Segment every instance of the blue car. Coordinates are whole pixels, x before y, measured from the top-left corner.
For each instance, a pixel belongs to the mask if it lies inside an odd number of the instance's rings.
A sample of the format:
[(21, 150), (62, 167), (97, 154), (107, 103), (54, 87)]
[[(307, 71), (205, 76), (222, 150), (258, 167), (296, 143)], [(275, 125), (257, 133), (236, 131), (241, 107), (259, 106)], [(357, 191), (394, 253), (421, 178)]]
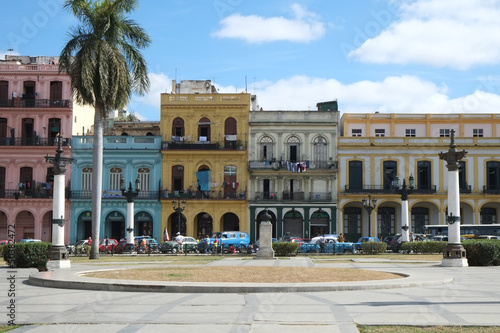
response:
[(366, 242), (380, 242), (380, 239), (377, 237), (360, 237), (356, 243), (354, 243), (355, 249), (357, 251), (361, 251), (361, 243)]
[[(354, 244), (350, 242), (338, 242), (338, 235), (325, 235), (323, 236), (314, 237), (309, 243), (304, 243), (300, 245), (298, 249), (298, 253), (354, 253), (355, 249)], [(321, 244), (321, 238), (324, 238), (325, 241), (322, 248)]]

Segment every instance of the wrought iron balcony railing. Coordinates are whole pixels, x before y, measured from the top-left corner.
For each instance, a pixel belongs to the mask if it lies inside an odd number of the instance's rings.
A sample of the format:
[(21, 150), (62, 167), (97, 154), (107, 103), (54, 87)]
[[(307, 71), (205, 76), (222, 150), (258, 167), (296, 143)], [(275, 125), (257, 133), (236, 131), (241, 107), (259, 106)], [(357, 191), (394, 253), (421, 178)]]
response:
[(162, 150), (246, 150), (246, 143), (242, 143), (233, 141), (224, 141), (220, 142), (216, 141), (162, 141)]
[[(57, 145), (57, 138), (43, 138), (36, 136), (35, 137), (25, 138), (14, 137), (16, 138), (9, 137), (5, 138), (0, 138), (0, 146), (53, 146)], [(63, 138), (63, 146), (71, 146), (71, 138)]]
[(0, 107), (28, 108), (69, 108), (73, 105), (71, 100), (61, 100), (39, 99), (32, 99), (14, 98), (12, 99), (0, 99)]

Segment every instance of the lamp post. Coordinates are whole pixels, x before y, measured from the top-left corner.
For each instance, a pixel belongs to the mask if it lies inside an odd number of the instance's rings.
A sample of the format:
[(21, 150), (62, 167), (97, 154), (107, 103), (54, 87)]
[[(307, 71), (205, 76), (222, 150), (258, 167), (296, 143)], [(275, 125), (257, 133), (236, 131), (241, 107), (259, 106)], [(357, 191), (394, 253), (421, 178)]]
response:
[(64, 157), (62, 146), (62, 136), (57, 135), (59, 138), (55, 156), (46, 156), (45, 158), (46, 162), (54, 164), (53, 170), (54, 174), (53, 197), (52, 231), (52, 244), (49, 251), (50, 262), (46, 265), (51, 268), (66, 268), (70, 267), (70, 262), (68, 259), (68, 253), (65, 246), (64, 237), (64, 227), (65, 221), (64, 217), (65, 209), (65, 177), (66, 165), (73, 163), (73, 158)]
[(440, 159), (446, 161), (448, 183), (448, 193), (447, 197), (448, 201), (448, 211), (450, 215), (447, 219), (448, 224), (448, 243), (443, 252), (443, 257), (442, 266), (451, 267), (464, 267), (468, 266), (468, 262), (466, 258), (466, 252), (460, 241), (460, 218), (459, 165), (459, 161), (465, 157), (467, 153), (465, 150), (459, 151), (456, 150), (455, 137), (455, 129), (450, 131), (451, 136), (450, 141), (450, 147), (448, 151), (439, 153)]
[(409, 186), (406, 185), (406, 181), (404, 178), (401, 186), (399, 177), (396, 177), (394, 185), (394, 192), (395, 192), (401, 195), (401, 216), (402, 232), (401, 241), (405, 242), (409, 241), (409, 213), (408, 198), (408, 194), (412, 193), (415, 186), (414, 183), (414, 177), (410, 174), (409, 181)]
[(371, 214), (372, 212), (375, 208), (377, 203), (377, 199), (371, 199), (371, 195), (369, 193), (368, 198), (369, 199), (363, 199), (362, 202), (363, 207), (364, 207), (368, 214), (368, 235), (370, 238), (371, 234)]
[(185, 210), (186, 206), (186, 201), (184, 200), (177, 199), (172, 201), (172, 205), (173, 209), (176, 213), (178, 218), (177, 231), (177, 232), (181, 232), (181, 215), (184, 210)]
[(131, 254), (136, 252), (134, 238), (134, 215), (133, 217), (134, 211), (134, 198), (137, 197), (140, 191), (140, 181), (138, 177), (135, 181), (136, 188), (134, 192), (131, 181), (129, 183), (129, 187), (127, 191), (125, 187), (125, 182), (123, 178), (120, 179), (120, 184), (122, 196), (126, 198), (127, 202), (127, 229), (126, 227), (127, 243), (124, 251)]

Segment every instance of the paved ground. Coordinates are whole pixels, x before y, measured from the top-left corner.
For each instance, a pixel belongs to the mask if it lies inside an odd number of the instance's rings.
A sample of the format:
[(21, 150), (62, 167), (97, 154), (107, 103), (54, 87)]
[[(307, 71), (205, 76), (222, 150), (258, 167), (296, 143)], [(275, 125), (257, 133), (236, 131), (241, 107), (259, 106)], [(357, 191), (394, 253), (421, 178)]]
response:
[[(28, 275), (46, 280), (57, 281), (91, 282), (75, 275), (80, 271), (123, 267), (109, 264), (74, 265), (69, 269), (63, 269), (42, 274), (30, 269), (19, 269), (12, 273), (5, 267), (0, 270), (5, 277), (0, 279), (2, 316), (2, 323), (8, 320), (10, 299), (15, 301), (15, 322), (19, 324), (30, 324), (12, 332), (88, 332), (92, 330), (102, 332), (157, 332), (162, 331), (187, 332), (199, 331), (208, 332), (358, 332), (355, 325), (470, 325), (500, 326), (500, 267), (441, 267), (435, 263), (416, 264), (359, 261), (346, 264), (321, 264), (321, 266), (362, 268), (396, 272), (410, 276), (385, 285), (384, 282), (343, 283), (333, 284), (326, 291), (293, 291), (271, 292), (267, 290), (218, 292), (214, 293), (207, 289), (194, 289), (183, 292), (149, 292), (141, 291), (142, 285), (129, 281), (113, 281), (101, 284), (103, 289), (110, 289), (109, 285), (123, 285), (138, 291), (110, 291), (69, 289), (34, 286), (28, 283)], [(210, 264), (223, 266), (242, 265), (273, 265), (311, 266), (315, 265), (307, 258), (265, 261), (229, 258)], [(15, 276), (15, 297), (8, 296), (10, 285), (9, 278)], [(315, 287), (307, 284), (301, 288)]]

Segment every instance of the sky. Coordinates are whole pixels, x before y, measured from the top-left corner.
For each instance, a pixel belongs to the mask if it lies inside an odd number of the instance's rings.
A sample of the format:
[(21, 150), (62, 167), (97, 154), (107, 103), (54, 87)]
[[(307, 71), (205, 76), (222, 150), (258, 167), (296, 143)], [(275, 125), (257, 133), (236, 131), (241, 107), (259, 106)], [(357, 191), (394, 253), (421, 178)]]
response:
[[(172, 80), (210, 80), (221, 93), (246, 92), (257, 95), (258, 104), (265, 110), (315, 110), (318, 102), (338, 100), (340, 113), (500, 113), (500, 0), (282, 0), (139, 0), (139, 7), (129, 16), (149, 34), (153, 43), (141, 52), (147, 61), (151, 86), (145, 96), (134, 95), (126, 108), (142, 120), (157, 121), (160, 117), (160, 93), (171, 92)], [(58, 56), (69, 37), (69, 30), (80, 23), (63, 6), (64, 0), (1, 0), (0, 20), (4, 29), (0, 37), (0, 57), (9, 54), (37, 56)]]

